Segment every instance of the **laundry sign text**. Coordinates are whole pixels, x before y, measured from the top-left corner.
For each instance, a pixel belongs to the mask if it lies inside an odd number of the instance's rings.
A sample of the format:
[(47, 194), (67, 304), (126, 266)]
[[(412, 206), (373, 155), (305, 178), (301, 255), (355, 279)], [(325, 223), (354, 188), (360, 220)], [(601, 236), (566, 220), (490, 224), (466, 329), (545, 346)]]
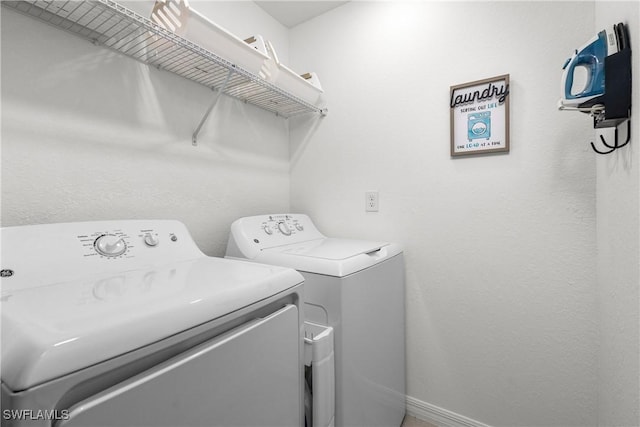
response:
[(456, 106), (468, 104), (474, 102), (479, 102), (491, 99), (497, 99), (497, 102), (501, 104), (505, 101), (509, 91), (508, 83), (507, 85), (496, 86), (491, 82), (482, 91), (478, 89), (471, 92), (459, 93), (452, 92), (452, 96), (450, 106), (455, 109)]
[(509, 152), (509, 74), (453, 86), (450, 89), (451, 137), (451, 156), (455, 156), (501, 152)]

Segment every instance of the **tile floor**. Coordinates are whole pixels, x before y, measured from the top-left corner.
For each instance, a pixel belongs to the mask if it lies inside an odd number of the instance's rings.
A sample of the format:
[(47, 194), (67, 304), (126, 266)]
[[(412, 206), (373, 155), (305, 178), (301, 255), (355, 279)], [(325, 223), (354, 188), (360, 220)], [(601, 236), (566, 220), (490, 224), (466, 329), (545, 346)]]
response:
[(401, 427), (437, 427), (436, 425), (423, 421), (411, 416), (407, 415), (404, 420)]

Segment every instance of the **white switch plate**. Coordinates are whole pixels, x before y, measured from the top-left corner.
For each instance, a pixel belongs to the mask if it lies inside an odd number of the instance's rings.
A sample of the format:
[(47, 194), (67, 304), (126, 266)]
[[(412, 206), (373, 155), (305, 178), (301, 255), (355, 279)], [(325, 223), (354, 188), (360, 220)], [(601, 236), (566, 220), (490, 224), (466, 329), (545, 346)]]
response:
[(370, 192), (365, 192), (365, 211), (368, 212), (378, 212), (379, 210), (379, 196), (377, 191), (368, 191)]

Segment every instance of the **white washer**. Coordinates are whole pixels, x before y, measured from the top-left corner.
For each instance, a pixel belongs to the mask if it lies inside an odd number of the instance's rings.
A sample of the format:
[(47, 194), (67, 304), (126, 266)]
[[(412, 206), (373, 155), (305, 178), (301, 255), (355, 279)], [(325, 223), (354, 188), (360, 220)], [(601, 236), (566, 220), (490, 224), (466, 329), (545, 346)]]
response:
[(303, 277), (292, 269), (207, 257), (196, 246), (184, 225), (176, 221), (134, 221), (93, 222), (9, 227), (1, 230), (2, 256), (1, 288), (2, 346), (2, 426), (248, 426), (301, 426), (303, 421), (303, 322), (300, 304)]
[(367, 426), (400, 426), (405, 414), (405, 318), (404, 263), (402, 250), (398, 245), (390, 243), (328, 238), (318, 231), (308, 216), (300, 214), (280, 214), (241, 218), (232, 224), (226, 257), (296, 268), (305, 277), (304, 308), (306, 320), (333, 327), (335, 343), (335, 384), (336, 410), (335, 425), (339, 427)]

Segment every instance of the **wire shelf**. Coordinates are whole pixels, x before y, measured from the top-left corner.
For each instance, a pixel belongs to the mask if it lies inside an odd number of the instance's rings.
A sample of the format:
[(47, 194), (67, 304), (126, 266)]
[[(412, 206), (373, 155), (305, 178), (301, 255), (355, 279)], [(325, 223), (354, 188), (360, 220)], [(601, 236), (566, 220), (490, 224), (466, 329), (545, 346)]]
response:
[(166, 70), (215, 90), (222, 90), (224, 94), (272, 112), (286, 118), (305, 113), (327, 114), (325, 109), (312, 105), (190, 41), (181, 37), (111, 0), (89, 0), (85, 1), (69, 0), (27, 0), (15, 1), (3, 0), (1, 5), (8, 7), (89, 40), (95, 44), (104, 46), (159, 69)]

